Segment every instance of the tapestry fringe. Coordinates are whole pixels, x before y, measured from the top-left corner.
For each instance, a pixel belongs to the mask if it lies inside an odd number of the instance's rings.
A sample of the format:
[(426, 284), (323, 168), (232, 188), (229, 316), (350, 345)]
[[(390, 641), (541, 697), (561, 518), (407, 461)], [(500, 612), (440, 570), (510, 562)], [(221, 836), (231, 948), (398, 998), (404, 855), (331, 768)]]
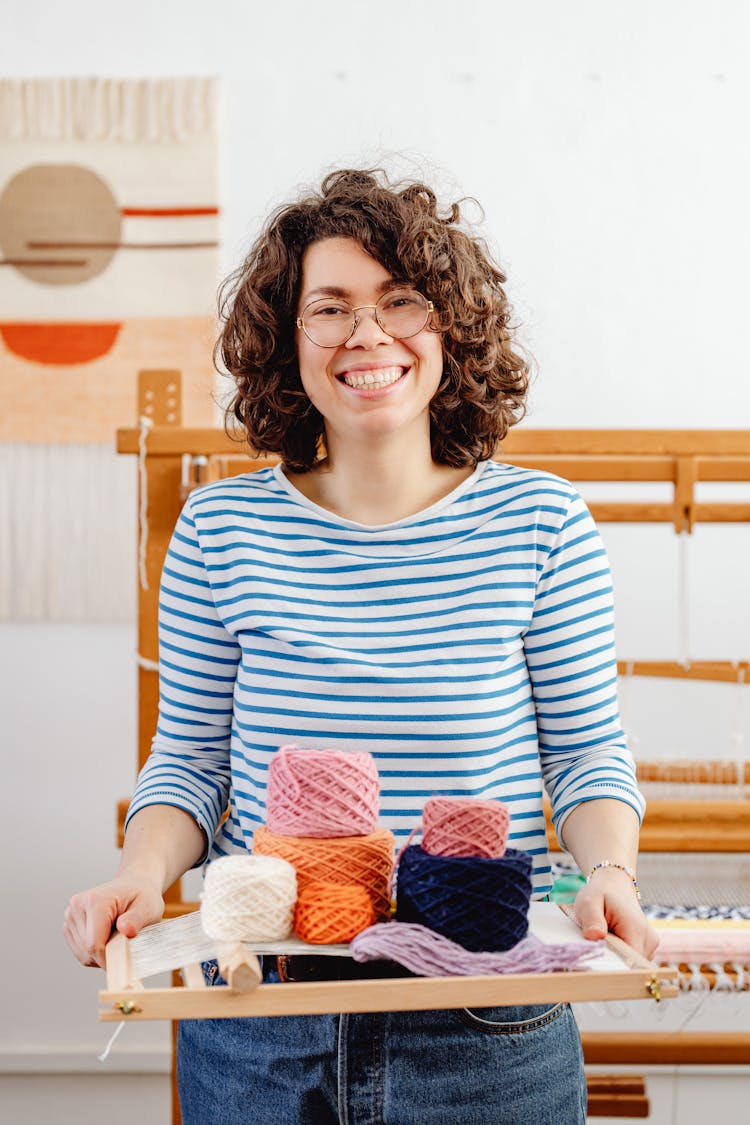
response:
[(211, 77), (184, 77), (153, 79), (134, 79), (57, 77), (48, 79), (0, 79), (0, 140), (149, 142), (178, 141), (214, 132), (217, 126), (218, 110), (218, 81)]
[(21, 443), (0, 443), (0, 620), (35, 622), (121, 623), (136, 620), (136, 554), (133, 543), (133, 513), (136, 507), (136, 479), (130, 459), (119, 457), (110, 445), (36, 445)]

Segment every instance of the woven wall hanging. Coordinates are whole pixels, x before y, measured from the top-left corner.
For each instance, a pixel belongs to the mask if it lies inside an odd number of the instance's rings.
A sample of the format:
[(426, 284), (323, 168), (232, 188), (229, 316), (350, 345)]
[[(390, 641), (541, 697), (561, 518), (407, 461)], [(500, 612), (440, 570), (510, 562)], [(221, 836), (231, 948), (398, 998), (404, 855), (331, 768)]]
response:
[(136, 381), (139, 368), (176, 368), (182, 371), (184, 425), (216, 424), (211, 361), (218, 276), (217, 87), (209, 78), (138, 80), (62, 78), (0, 81), (0, 515), (3, 545), (0, 561), (0, 618), (22, 620), (125, 620), (134, 614), (131, 548), (132, 466), (115, 458), (115, 429), (132, 423), (136, 415)]

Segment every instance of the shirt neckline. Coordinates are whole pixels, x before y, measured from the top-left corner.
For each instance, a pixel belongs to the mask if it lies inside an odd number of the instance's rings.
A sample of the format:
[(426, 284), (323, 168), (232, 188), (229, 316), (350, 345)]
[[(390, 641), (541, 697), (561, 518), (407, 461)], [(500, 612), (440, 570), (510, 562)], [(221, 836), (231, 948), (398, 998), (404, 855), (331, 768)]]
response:
[(340, 527), (345, 527), (366, 534), (394, 530), (410, 526), (438, 513), (451, 506), (461, 495), (481, 478), (491, 461), (483, 461), (478, 463), (473, 473), (444, 496), (433, 504), (400, 520), (378, 525), (365, 524), (342, 517), (313, 501), (292, 484), (285, 473), (283, 463), (279, 462), (273, 467), (273, 476), (279, 485), (295, 502), (319, 515), (327, 521)]

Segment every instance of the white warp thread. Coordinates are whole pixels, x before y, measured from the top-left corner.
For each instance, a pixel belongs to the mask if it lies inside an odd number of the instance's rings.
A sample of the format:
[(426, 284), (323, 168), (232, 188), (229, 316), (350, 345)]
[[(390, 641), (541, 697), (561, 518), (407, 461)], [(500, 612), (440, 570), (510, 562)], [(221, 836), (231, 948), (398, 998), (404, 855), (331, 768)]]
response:
[(103, 1052), (97, 1056), (98, 1061), (102, 1063), (106, 1061), (115, 1042), (125, 1025), (125, 1021), (121, 1021), (117, 1026), (110, 1038)]
[(142, 590), (149, 590), (147, 572), (148, 516), (148, 477), (146, 465), (146, 444), (147, 434), (153, 426), (153, 421), (144, 415), (139, 418), (138, 461), (139, 483), (139, 533), (138, 556), (139, 579)]
[(690, 636), (690, 602), (689, 579), (689, 531), (680, 531), (679, 536), (679, 554), (678, 577), (679, 601), (679, 639), (680, 661), (684, 668), (689, 668), (691, 663), (690, 654), (691, 641)]
[(0, 620), (30, 622), (131, 623), (136, 615), (131, 513), (135, 502), (135, 483), (128, 459), (119, 456), (110, 444), (35, 444), (20, 442), (0, 442)]

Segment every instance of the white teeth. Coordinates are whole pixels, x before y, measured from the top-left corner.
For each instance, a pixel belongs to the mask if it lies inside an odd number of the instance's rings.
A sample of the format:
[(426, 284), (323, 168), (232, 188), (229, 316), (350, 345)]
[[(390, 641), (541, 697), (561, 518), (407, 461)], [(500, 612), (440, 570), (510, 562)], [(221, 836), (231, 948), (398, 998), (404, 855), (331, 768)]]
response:
[(389, 385), (397, 381), (403, 375), (403, 369), (399, 367), (392, 367), (363, 372), (357, 372), (349, 374), (344, 374), (343, 379), (348, 386), (356, 388), (370, 387), (379, 388)]

